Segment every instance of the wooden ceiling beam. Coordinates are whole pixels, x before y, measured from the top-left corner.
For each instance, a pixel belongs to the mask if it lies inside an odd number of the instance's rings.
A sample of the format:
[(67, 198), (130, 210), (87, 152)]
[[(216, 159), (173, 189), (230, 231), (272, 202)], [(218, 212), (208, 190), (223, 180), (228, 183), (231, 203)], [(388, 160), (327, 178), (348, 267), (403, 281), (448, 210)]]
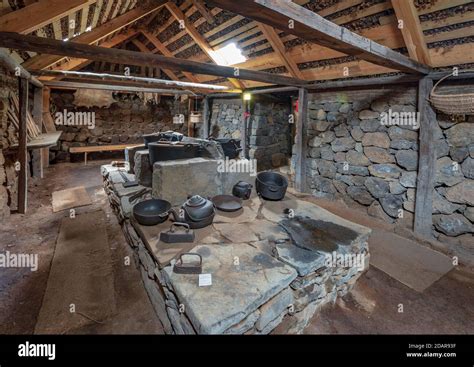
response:
[(206, 20), (209, 24), (213, 24), (215, 20), (213, 16), (210, 12), (206, 7), (206, 6), (202, 0), (193, 0), (193, 3), (197, 10), (198, 10), (202, 17), (206, 19)]
[[(84, 44), (92, 44), (98, 42), (147, 15), (157, 10), (163, 6), (165, 2), (164, 0), (160, 1), (156, 1), (153, 6), (145, 8), (146, 9), (135, 8), (116, 18), (91, 30), (90, 32), (86, 32), (68, 41), (69, 42)], [(41, 69), (49, 67), (64, 59), (62, 57), (51, 55), (38, 55), (23, 63), (24, 67), (35, 69)]]
[(241, 0), (237, 2), (230, 0), (206, 0), (210, 4), (247, 17), (295, 35), (301, 38), (341, 52), (376, 64), (411, 73), (429, 73), (430, 68), (386, 47), (376, 43), (325, 19), (321, 16), (288, 0)]
[(6, 14), (0, 17), (0, 31), (11, 32), (15, 32), (23, 34), (31, 33), (45, 26), (79, 10), (86, 6), (95, 3), (95, 0), (70, 0), (66, 1), (60, 0), (41, 0), (31, 4), (20, 9)]
[[(198, 31), (188, 20), (184, 14), (174, 3), (169, 2), (165, 4), (165, 5), (172, 15), (179, 21), (184, 23), (185, 30), (186, 30), (196, 43), (208, 56), (208, 57), (218, 65), (220, 64), (220, 60), (216, 56), (215, 52), (212, 48), (207, 41)], [(245, 89), (245, 85), (239, 80), (235, 78), (231, 77), (229, 80), (236, 88)]]
[(431, 65), (431, 61), (421, 26), (421, 23), (415, 6), (412, 0), (392, 0), (392, 5), (395, 11), (396, 16), (399, 22), (399, 28), (401, 32), (410, 56), (413, 59), (424, 64)]
[(196, 62), (183, 59), (172, 58), (154, 54), (147, 54), (133, 51), (107, 48), (71, 42), (65, 42), (51, 39), (22, 35), (16, 33), (4, 32), (0, 32), (0, 47), (15, 49), (26, 51), (31, 51), (63, 56), (99, 61), (104, 61), (121, 64), (134, 65), (142, 66), (143, 65), (166, 68), (181, 71), (187, 71), (198, 74), (204, 74), (227, 78), (237, 78), (245, 80), (254, 80), (274, 84), (304, 86), (308, 82), (295, 78), (274, 74), (244, 69), (240, 69), (237, 76), (234, 67), (223, 66)]

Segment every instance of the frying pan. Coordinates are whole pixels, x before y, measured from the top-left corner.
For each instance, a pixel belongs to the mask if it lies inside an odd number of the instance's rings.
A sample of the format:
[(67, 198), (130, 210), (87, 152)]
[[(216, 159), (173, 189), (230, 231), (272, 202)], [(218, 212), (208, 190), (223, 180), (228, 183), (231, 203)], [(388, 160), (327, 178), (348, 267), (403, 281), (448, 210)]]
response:
[(218, 196), (214, 196), (211, 200), (214, 204), (217, 209), (222, 211), (229, 212), (233, 212), (238, 210), (242, 208), (242, 199), (239, 198), (232, 195), (216, 195)]
[(169, 215), (169, 211), (171, 208), (171, 203), (165, 200), (159, 199), (150, 199), (141, 202), (133, 206), (133, 214), (138, 223), (144, 225), (149, 226), (158, 224), (166, 221)]

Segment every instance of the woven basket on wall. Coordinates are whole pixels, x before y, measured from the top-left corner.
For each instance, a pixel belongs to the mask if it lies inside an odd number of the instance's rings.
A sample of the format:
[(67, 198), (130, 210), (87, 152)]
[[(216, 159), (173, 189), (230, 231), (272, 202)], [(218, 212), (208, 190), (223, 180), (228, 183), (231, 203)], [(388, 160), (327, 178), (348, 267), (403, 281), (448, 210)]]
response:
[[(449, 74), (442, 78), (436, 83), (431, 91), (430, 96), (430, 100), (433, 106), (438, 110), (446, 114), (451, 115), (474, 115), (474, 93), (454, 94), (442, 94), (436, 93), (436, 89), (441, 82), (450, 77), (454, 74)], [(466, 72), (469, 70), (459, 72)]]

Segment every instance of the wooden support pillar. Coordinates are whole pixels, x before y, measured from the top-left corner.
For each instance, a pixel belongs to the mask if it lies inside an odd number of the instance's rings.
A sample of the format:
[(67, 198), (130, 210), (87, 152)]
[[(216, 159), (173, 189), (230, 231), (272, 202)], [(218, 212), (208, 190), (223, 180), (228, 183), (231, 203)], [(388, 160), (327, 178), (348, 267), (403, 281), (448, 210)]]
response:
[(203, 122), (203, 138), (207, 139), (209, 136), (209, 130), (210, 132), (209, 123), (209, 99), (206, 95), (203, 100), (202, 102), (203, 104), (202, 108)]
[(434, 137), (435, 125), (437, 124), (436, 113), (430, 104), (428, 99), (433, 85), (433, 79), (426, 77), (420, 80), (418, 90), (418, 111), (420, 112), (419, 149), (419, 157), (417, 181), (415, 209), (414, 228), (415, 233), (428, 237), (432, 237), (432, 216), (434, 183), (436, 158)]
[(308, 100), (308, 91), (304, 87), (299, 89), (297, 117), (296, 124), (296, 137), (295, 148), (296, 152), (295, 177), (295, 189), (300, 192), (306, 192), (306, 163), (305, 161), (308, 141), (307, 140), (307, 122)]
[(241, 132), (241, 143), (242, 153), (241, 157), (244, 158), (248, 158), (248, 124), (250, 109), (250, 101), (245, 101), (247, 100), (242, 99), (243, 113), (242, 117)]
[(18, 181), (18, 212), (22, 214), (26, 214), (27, 202), (27, 189), (28, 167), (28, 163), (27, 156), (28, 158), (27, 146), (27, 123), (28, 101), (28, 80), (23, 78), (19, 78), (19, 134), (18, 157), (18, 162), (20, 163), (20, 167)]
[[(43, 88), (34, 88), (34, 94), (33, 105), (32, 116), (40, 131), (42, 131), (43, 121)], [(34, 149), (32, 152), (32, 173), (33, 177), (38, 177), (43, 178), (43, 154), (42, 149), (45, 149), (49, 151), (49, 148), (44, 148), (40, 149)]]

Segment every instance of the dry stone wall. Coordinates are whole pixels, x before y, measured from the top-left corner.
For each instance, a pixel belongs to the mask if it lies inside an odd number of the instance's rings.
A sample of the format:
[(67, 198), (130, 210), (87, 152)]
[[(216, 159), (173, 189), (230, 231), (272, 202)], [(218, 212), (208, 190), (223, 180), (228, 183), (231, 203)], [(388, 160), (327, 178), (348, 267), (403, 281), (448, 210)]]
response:
[[(291, 107), (289, 101), (272, 101), (260, 97), (252, 101), (250, 107), (250, 116), (248, 124), (248, 128), (249, 158), (258, 160), (258, 170), (264, 170), (282, 166), (287, 164), (287, 158), (290, 154), (291, 142), (289, 118), (291, 111)], [(212, 136), (216, 138), (229, 138), (240, 139), (242, 134), (240, 130), (243, 116), (242, 103), (241, 99), (215, 99), (212, 104), (211, 125), (210, 131)]]
[(0, 80), (0, 220), (7, 218), (10, 214), (10, 210), (16, 208), (17, 188), (17, 174), (14, 167), (17, 157), (16, 150), (10, 147), (18, 142), (18, 133), (12, 124), (8, 123), (7, 114), (9, 103), (9, 98), (12, 93), (18, 95), (18, 83), (17, 78), (0, 65), (0, 74), (3, 76)]
[[(311, 94), (308, 115), (308, 129), (307, 183), (313, 195), (330, 199), (341, 197), (351, 205), (363, 207), (371, 215), (392, 223), (396, 222), (411, 227), (413, 222), (417, 181), (419, 151), (417, 126), (400, 124), (384, 125), (384, 118), (390, 113), (394, 116), (417, 116), (417, 89), (404, 87), (378, 90), (346, 91)], [(472, 247), (474, 191), (473, 169), (474, 133), (474, 116), (467, 116), (467, 122), (454, 122), (448, 117), (438, 113), (435, 134), (436, 167), (435, 188), (433, 195), (433, 233), (437, 238), (454, 237)]]
[(172, 99), (162, 98), (159, 104), (144, 103), (136, 94), (114, 94), (115, 102), (109, 107), (105, 108), (91, 107), (77, 107), (74, 102), (74, 94), (67, 92), (54, 92), (52, 96), (52, 113), (54, 118), (56, 112), (66, 111), (71, 112), (95, 112), (95, 127), (90, 129), (86, 126), (57, 126), (58, 130), (64, 131), (61, 137), (59, 147), (52, 150), (51, 158), (60, 161), (69, 159), (69, 148), (78, 146), (95, 145), (139, 143), (143, 141), (141, 137), (145, 134), (161, 131), (173, 130), (182, 132), (186, 131), (186, 125), (172, 125)]

